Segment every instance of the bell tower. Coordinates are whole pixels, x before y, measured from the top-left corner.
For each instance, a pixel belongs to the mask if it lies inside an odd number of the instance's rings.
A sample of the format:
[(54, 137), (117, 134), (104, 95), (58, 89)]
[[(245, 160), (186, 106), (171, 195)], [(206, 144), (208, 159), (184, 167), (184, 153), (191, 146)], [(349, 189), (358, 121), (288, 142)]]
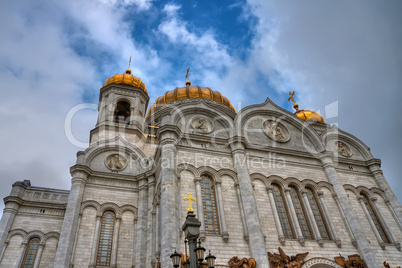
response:
[(100, 90), (98, 110), (98, 118), (96, 126), (91, 132), (90, 139), (90, 144), (112, 138), (118, 135), (126, 136), (126, 139), (132, 141), (137, 138), (141, 139), (143, 135), (145, 113), (148, 105), (149, 99), (148, 93), (146, 89), (146, 85), (142, 82), (140, 78), (133, 76), (129, 64), (129, 68), (122, 74), (116, 74), (112, 77), (108, 78)]

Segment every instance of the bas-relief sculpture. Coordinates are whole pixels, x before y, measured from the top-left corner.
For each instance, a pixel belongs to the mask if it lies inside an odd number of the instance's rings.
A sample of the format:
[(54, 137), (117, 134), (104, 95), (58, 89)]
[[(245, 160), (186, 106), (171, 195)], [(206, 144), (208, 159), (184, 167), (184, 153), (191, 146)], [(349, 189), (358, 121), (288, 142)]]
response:
[(203, 133), (208, 133), (212, 132), (213, 128), (212, 123), (208, 120), (204, 118), (200, 117), (199, 117), (192, 119), (191, 124), (192, 128), (198, 132)]
[(290, 138), (289, 132), (288, 131), (284, 125), (278, 122), (268, 120), (263, 123), (263, 129), (265, 134), (270, 138), (275, 141), (282, 142), (287, 142)]
[(122, 170), (126, 167), (127, 162), (126, 158), (122, 156), (119, 154), (110, 154), (106, 159), (106, 166), (113, 171), (117, 171)]
[(353, 254), (355, 255), (349, 255), (347, 260), (342, 256), (338, 256), (334, 258), (336, 263), (342, 266), (342, 267), (349, 268), (353, 267), (360, 268), (365, 268), (367, 267), (365, 263), (358, 254)]
[(341, 141), (336, 141), (334, 144), (334, 145), (336, 149), (339, 154), (345, 157), (350, 157), (352, 155), (351, 150), (348, 145)]
[(275, 253), (272, 253), (268, 252), (268, 258), (270, 263), (270, 267), (273, 268), (301, 268), (302, 266), (305, 262), (304, 260), (309, 253), (310, 252), (301, 253), (294, 256), (290, 256), (286, 255), (284, 251), (279, 246), (278, 251), (279, 249), (279, 254)]

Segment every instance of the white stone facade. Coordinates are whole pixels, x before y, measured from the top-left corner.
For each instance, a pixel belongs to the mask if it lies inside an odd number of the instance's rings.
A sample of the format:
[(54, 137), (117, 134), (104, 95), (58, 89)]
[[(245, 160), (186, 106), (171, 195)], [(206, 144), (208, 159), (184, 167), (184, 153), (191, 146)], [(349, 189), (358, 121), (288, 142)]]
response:
[[(226, 265), (233, 256), (255, 258), (258, 267), (269, 267), (267, 252), (276, 252), (279, 246), (290, 256), (309, 251), (306, 267), (338, 267), (333, 261), (335, 256), (359, 254), (369, 268), (379, 268), (385, 260), (393, 267), (402, 264), (401, 244), (402, 236), (402, 208), (382, 173), (379, 160), (374, 158), (365, 144), (355, 137), (333, 126), (317, 123), (308, 123), (276, 105), (269, 99), (263, 104), (249, 106), (236, 113), (228, 107), (210, 99), (188, 98), (166, 104), (144, 119), (149, 98), (141, 89), (124, 85), (110, 84), (101, 89), (99, 116), (97, 124), (91, 135), (89, 148), (77, 154), (77, 164), (71, 168), (72, 184), (70, 191), (34, 187), (26, 182), (16, 182), (5, 202), (5, 209), (0, 224), (0, 267), (20, 267), (26, 252), (26, 247), (31, 238), (39, 238), (40, 242), (33, 267), (77, 268), (100, 267), (97, 262), (104, 211), (111, 211), (115, 214), (108, 267), (140, 267), (155, 268), (159, 262), (163, 268), (171, 267), (170, 255), (176, 249), (185, 252), (181, 228), (186, 218), (187, 204), (182, 198), (189, 192), (198, 199), (193, 204), (194, 212), (202, 223), (201, 234), (203, 245), (217, 257), (217, 264)], [(219, 233), (213, 235), (206, 233), (200, 180), (207, 174), (214, 182)], [(276, 185), (281, 187), (295, 238), (286, 238), (272, 188)], [(330, 239), (323, 240), (305, 189), (310, 189), (315, 193)], [(290, 193), (290, 186), (299, 193), (312, 238), (305, 238)], [(127, 123), (116, 123), (113, 114), (114, 110), (120, 100), (130, 103), (130, 117)], [(369, 199), (388, 240), (384, 242), (363, 201), (362, 194)], [(268, 133), (264, 126), (271, 121), (279, 123), (284, 133)], [(200, 131), (194, 128), (195, 118), (202, 118), (211, 124)], [(147, 125), (157, 126), (156, 138), (147, 136)], [(338, 148), (339, 141), (346, 147)]]

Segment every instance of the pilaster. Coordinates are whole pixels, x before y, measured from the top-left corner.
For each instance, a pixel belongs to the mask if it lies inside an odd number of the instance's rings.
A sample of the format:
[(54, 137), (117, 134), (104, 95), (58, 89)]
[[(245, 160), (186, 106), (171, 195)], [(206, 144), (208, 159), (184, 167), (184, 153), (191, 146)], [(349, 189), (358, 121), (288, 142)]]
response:
[(144, 178), (139, 181), (138, 208), (138, 217), (137, 228), (136, 245), (134, 254), (136, 255), (136, 260), (135, 267), (141, 267), (145, 266), (147, 255), (147, 233), (148, 199), (148, 193), (147, 178)]
[(270, 267), (267, 256), (267, 251), (265, 247), (265, 241), (264, 236), (257, 211), (257, 205), (255, 200), (254, 193), (247, 165), (247, 159), (243, 145), (237, 141), (231, 144), (233, 162), (237, 172), (240, 192), (246, 218), (246, 224), (249, 237), (249, 244), (251, 255), (257, 262), (260, 267)]

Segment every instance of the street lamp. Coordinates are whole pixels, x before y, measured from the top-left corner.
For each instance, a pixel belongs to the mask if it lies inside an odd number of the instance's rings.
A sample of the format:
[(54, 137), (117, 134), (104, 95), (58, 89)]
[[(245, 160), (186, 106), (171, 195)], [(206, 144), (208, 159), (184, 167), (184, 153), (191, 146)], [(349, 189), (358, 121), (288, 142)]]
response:
[(178, 268), (180, 265), (181, 254), (177, 253), (176, 249), (175, 252), (169, 257), (172, 259), (173, 267)]
[(211, 254), (211, 253), (209, 249), (209, 253), (207, 257), (205, 258), (207, 262), (208, 266), (208, 268), (214, 268), (215, 264), (215, 261), (216, 257), (212, 255)]
[[(191, 193), (188, 193), (188, 197), (184, 197), (184, 200), (189, 201), (189, 206), (187, 215), (186, 220), (182, 228), (185, 234), (185, 253), (186, 251), (185, 259), (184, 268), (202, 268), (203, 266), (205, 248), (201, 246), (201, 242), (200, 238), (198, 242), (198, 246), (196, 249), (197, 240), (199, 237), (201, 223), (196, 217), (194, 213), (191, 205), (191, 201), (196, 201), (196, 199), (191, 197)], [(173, 266), (175, 268), (179, 267), (180, 257), (181, 255), (175, 251), (175, 253), (171, 255)], [(210, 254), (205, 258), (208, 264), (208, 268), (214, 268), (215, 262), (216, 257)], [(189, 259), (187, 259), (187, 241), (189, 245)]]

